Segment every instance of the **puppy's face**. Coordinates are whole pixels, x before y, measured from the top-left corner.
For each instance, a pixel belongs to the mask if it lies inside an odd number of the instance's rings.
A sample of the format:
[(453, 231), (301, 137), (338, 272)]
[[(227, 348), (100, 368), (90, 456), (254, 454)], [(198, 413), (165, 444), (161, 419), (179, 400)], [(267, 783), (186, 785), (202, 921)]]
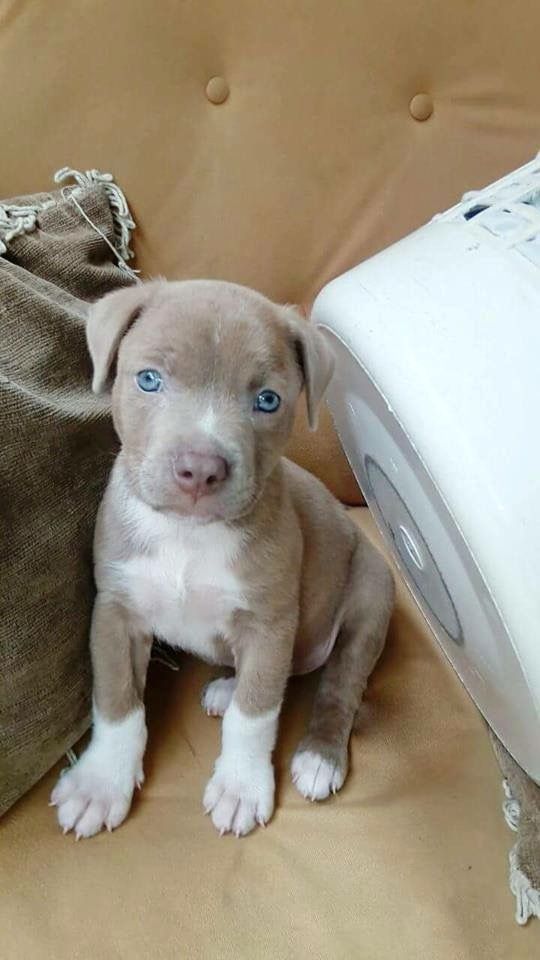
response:
[(332, 371), (332, 359), (320, 334), (300, 321), (292, 309), (278, 306), (251, 290), (223, 282), (195, 281), (179, 283), (152, 283), (110, 294), (92, 308), (88, 323), (88, 340), (94, 366), (94, 390), (104, 388), (116, 356), (116, 371), (112, 395), (114, 423), (120, 439), (131, 489), (153, 508), (209, 520), (233, 520), (247, 513), (260, 495), (266, 481), (283, 452), (293, 424), (295, 405), (305, 384), (311, 423)]

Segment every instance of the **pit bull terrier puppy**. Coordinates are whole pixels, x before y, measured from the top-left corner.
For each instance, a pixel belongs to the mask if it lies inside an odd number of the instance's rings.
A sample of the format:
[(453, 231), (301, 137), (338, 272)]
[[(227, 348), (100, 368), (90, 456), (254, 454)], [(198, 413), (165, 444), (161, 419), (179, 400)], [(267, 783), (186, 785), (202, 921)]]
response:
[(112, 411), (121, 446), (99, 513), (95, 536), (95, 577), (97, 589), (91, 632), (94, 695), (92, 740), (78, 762), (60, 778), (51, 797), (61, 828), (83, 838), (120, 825), (128, 813), (135, 787), (142, 785), (146, 730), (143, 696), (153, 637), (235, 671), (214, 681), (201, 693), (205, 712), (223, 717), (222, 748), (202, 801), (218, 832), (245, 835), (271, 818), (274, 805), (273, 749), (288, 675), (323, 668), (309, 727), (292, 760), (292, 778), (303, 797), (321, 800), (340, 789), (347, 774), (349, 737), (367, 680), (383, 648), (394, 597), (393, 579), (387, 565), (320, 481), (283, 457), (301, 390), (305, 390), (310, 426), (315, 429), (317, 409), (333, 372), (333, 358), (322, 334), (301, 319), (293, 308), (276, 305), (252, 290), (226, 282), (194, 281), (172, 283), (157, 281), (114, 292), (91, 307), (86, 334), (94, 369), (93, 390), (99, 393), (112, 381)]

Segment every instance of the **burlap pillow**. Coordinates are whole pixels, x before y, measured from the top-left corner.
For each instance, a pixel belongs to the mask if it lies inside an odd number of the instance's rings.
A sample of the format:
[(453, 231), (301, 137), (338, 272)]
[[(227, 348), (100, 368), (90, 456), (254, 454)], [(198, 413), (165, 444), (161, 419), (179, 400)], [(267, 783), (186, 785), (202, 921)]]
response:
[(0, 482), (0, 814), (37, 781), (80, 736), (88, 725), (91, 687), (88, 648), (88, 630), (92, 599), (91, 543), (96, 510), (115, 449), (114, 432), (105, 407), (89, 392), (90, 372), (84, 337), (85, 303), (134, 280), (115, 263), (110, 247), (84, 216), (118, 249), (132, 224), (120, 193), (108, 182), (91, 182), (98, 176), (95, 171), (79, 179), (74, 201), (64, 192), (17, 199), (0, 206)]

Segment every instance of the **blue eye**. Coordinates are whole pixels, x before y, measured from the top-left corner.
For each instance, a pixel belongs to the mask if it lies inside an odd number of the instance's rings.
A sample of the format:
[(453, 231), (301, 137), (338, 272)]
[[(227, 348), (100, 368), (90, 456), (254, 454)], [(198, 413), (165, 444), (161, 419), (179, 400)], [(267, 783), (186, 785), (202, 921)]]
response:
[(280, 405), (281, 399), (279, 395), (272, 390), (263, 390), (257, 397), (254, 405), (254, 409), (261, 412), (270, 413), (276, 412)]
[(162, 386), (162, 379), (161, 375), (157, 370), (151, 369), (145, 369), (136, 374), (136, 382), (140, 389), (145, 392), (158, 392)]

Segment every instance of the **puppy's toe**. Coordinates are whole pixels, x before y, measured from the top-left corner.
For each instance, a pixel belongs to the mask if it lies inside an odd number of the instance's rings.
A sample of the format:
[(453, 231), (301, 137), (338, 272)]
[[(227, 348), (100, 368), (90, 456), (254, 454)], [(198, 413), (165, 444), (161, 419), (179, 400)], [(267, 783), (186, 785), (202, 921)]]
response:
[(216, 771), (206, 787), (203, 802), (204, 810), (211, 815), (214, 825), (220, 834), (231, 833), (238, 837), (247, 835), (258, 825), (265, 825), (272, 815), (274, 803), (274, 779), (271, 764), (259, 770), (253, 770), (249, 777), (228, 774), (220, 771), (218, 762)]
[(257, 805), (249, 798), (243, 798), (236, 792), (223, 792), (211, 811), (212, 822), (220, 834), (231, 833), (238, 837), (244, 836), (251, 832), (257, 825), (265, 823), (268, 818), (263, 816), (262, 811), (259, 815)]
[(128, 777), (109, 779), (86, 762), (84, 755), (79, 763), (62, 775), (51, 796), (51, 802), (57, 809), (58, 822), (64, 833), (73, 831), (78, 839), (91, 837), (99, 832), (105, 827), (110, 830), (120, 825), (128, 813), (136, 778)]
[(89, 798), (78, 791), (74, 791), (72, 795), (66, 796), (65, 800), (58, 804), (57, 811), (58, 822), (64, 833), (68, 832), (74, 828), (78, 822), (84, 815), (89, 803)]
[(212, 820), (216, 828), (221, 834), (230, 832), (239, 837), (247, 834), (253, 830), (257, 824), (255, 806), (235, 793), (223, 793), (212, 812)]
[(201, 701), (202, 706), (208, 715), (222, 717), (230, 703), (236, 686), (236, 677), (221, 677), (212, 681), (205, 686), (202, 692)]
[(68, 768), (62, 772), (50, 796), (50, 806), (58, 806), (73, 792), (73, 784), (70, 778), (71, 768)]
[(347, 771), (346, 761), (344, 762), (339, 759), (326, 758), (314, 750), (299, 750), (294, 755), (291, 766), (291, 771), (293, 782), (301, 795), (310, 800), (324, 800), (331, 794), (336, 793), (343, 785)]
[(105, 821), (106, 813), (106, 803), (102, 800), (97, 798), (89, 801), (83, 813), (77, 820), (74, 828), (77, 839), (91, 837), (100, 832)]
[(110, 831), (116, 829), (125, 819), (129, 811), (131, 803), (131, 796), (127, 797), (124, 795), (120, 794), (110, 798), (104, 822), (104, 826)]

